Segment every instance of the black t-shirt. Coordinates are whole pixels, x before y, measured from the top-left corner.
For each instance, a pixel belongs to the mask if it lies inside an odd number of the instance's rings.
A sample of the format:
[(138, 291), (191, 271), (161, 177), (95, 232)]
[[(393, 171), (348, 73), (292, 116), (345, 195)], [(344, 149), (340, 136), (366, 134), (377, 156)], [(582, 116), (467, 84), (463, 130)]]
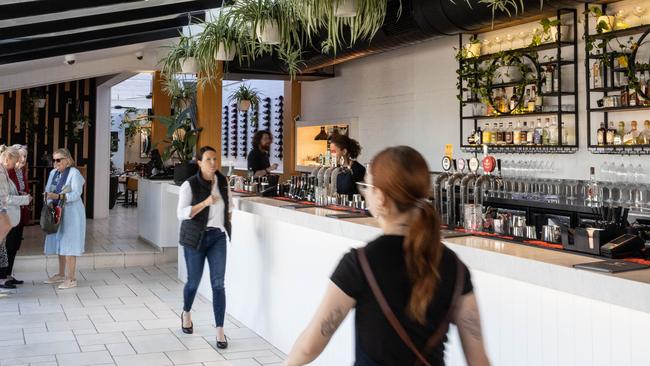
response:
[(270, 167), (269, 154), (259, 149), (253, 148), (249, 153), (247, 159), (248, 170), (254, 173), (261, 170), (264, 170)]
[(351, 195), (359, 193), (356, 183), (363, 181), (365, 176), (366, 170), (364, 166), (356, 161), (353, 161), (351, 165), (349, 170), (337, 176), (337, 193)]
[[(404, 237), (384, 235), (366, 245), (366, 253), (374, 275), (385, 297), (396, 316), (411, 338), (418, 350), (422, 353), (426, 342), (435, 332), (447, 314), (451, 303), (456, 280), (456, 262), (453, 252), (444, 245), (439, 271), (441, 279), (427, 313), (427, 322), (424, 326), (412, 320), (407, 316), (406, 311), (411, 292), (411, 284), (407, 274), (403, 251)], [(366, 280), (356, 256), (354, 248), (342, 258), (331, 279), (338, 287), (357, 302), (355, 320), (357, 347), (379, 365), (393, 365), (397, 366), (414, 365), (416, 358), (415, 354), (404, 343), (385, 318)], [(444, 343), (448, 339), (444, 337), (442, 341), (426, 355), (431, 365), (444, 365)], [(465, 267), (465, 285), (460, 293), (465, 294), (473, 291), (469, 270)]]

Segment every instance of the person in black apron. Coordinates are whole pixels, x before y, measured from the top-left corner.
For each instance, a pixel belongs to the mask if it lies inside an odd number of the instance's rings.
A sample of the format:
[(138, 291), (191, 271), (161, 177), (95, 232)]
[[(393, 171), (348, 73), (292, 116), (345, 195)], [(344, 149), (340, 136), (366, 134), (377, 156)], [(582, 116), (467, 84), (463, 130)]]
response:
[(357, 182), (363, 182), (366, 171), (365, 167), (356, 160), (361, 151), (361, 147), (358, 141), (350, 138), (346, 135), (340, 134), (333, 134), (330, 140), (330, 149), (332, 156), (336, 156), (344, 170), (337, 175), (337, 193), (340, 195), (346, 195), (351, 196), (358, 193)]

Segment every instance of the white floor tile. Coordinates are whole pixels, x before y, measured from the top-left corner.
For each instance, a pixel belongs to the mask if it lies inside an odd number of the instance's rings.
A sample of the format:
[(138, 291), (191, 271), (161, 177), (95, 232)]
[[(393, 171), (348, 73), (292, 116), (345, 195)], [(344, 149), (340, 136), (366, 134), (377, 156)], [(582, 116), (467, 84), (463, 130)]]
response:
[(97, 352), (90, 352), (67, 354), (61, 354), (56, 356), (57, 360), (59, 366), (82, 366), (87, 365), (112, 364), (113, 360), (110, 354), (106, 351), (99, 351)]
[(149, 353), (186, 350), (186, 348), (173, 334), (166, 334), (162, 335), (155, 335), (136, 337), (129, 337), (128, 340), (138, 354)]

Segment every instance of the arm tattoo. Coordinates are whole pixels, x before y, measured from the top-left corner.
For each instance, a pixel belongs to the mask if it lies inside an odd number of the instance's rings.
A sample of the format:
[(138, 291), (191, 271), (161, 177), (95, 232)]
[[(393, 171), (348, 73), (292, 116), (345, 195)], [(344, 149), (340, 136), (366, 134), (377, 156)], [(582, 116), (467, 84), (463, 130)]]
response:
[(460, 320), (460, 326), (464, 329), (476, 340), (481, 341), (482, 339), (480, 319), (479, 313), (477, 307), (473, 306), (472, 308), (468, 309), (467, 314), (463, 316)]
[(344, 319), (344, 315), (340, 308), (335, 308), (337, 309), (332, 310), (330, 314), (321, 322), (321, 335), (327, 338), (331, 337), (335, 332), (343, 320)]

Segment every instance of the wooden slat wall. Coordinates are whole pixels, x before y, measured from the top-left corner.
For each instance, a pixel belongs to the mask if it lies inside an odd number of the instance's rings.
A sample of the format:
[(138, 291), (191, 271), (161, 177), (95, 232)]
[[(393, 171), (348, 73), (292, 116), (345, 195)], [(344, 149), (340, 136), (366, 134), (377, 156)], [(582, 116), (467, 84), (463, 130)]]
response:
[[(21, 99), (30, 92), (38, 91), (47, 97), (45, 108), (40, 108), (36, 105), (37, 116), (36, 129), (32, 146), (28, 146), (28, 160), (30, 187), (34, 196), (32, 218), (35, 223), (39, 218), (42, 202), (40, 194), (44, 191), (44, 187), (51, 167), (47, 166), (43, 156), (52, 154), (54, 150), (63, 147), (69, 148), (78, 167), (86, 179), (83, 197), (88, 218), (92, 218), (94, 206), (93, 198), (94, 190), (95, 157), (96, 83), (95, 78), (91, 78), (21, 90), (0, 93), (0, 144), (28, 144), (25, 127), (21, 125), (20, 120)], [(89, 116), (91, 125), (86, 127), (82, 138), (77, 144), (66, 137), (66, 125), (70, 120), (75, 107), (76, 100), (80, 100), (85, 115)]]
[(301, 113), (301, 84), (297, 81), (286, 81), (284, 89), (284, 144), (283, 165), (284, 177), (287, 178), (296, 173), (296, 153), (295, 118)]
[[(197, 124), (202, 130), (199, 135), (197, 147), (210, 146), (214, 148), (219, 152), (218, 157), (218, 166), (222, 166), (221, 165), (222, 116), (221, 112), (222, 106), (222, 81), (220, 75), (216, 81), (199, 86), (197, 94)], [(220, 62), (217, 71), (218, 75), (223, 74), (223, 63)]]

